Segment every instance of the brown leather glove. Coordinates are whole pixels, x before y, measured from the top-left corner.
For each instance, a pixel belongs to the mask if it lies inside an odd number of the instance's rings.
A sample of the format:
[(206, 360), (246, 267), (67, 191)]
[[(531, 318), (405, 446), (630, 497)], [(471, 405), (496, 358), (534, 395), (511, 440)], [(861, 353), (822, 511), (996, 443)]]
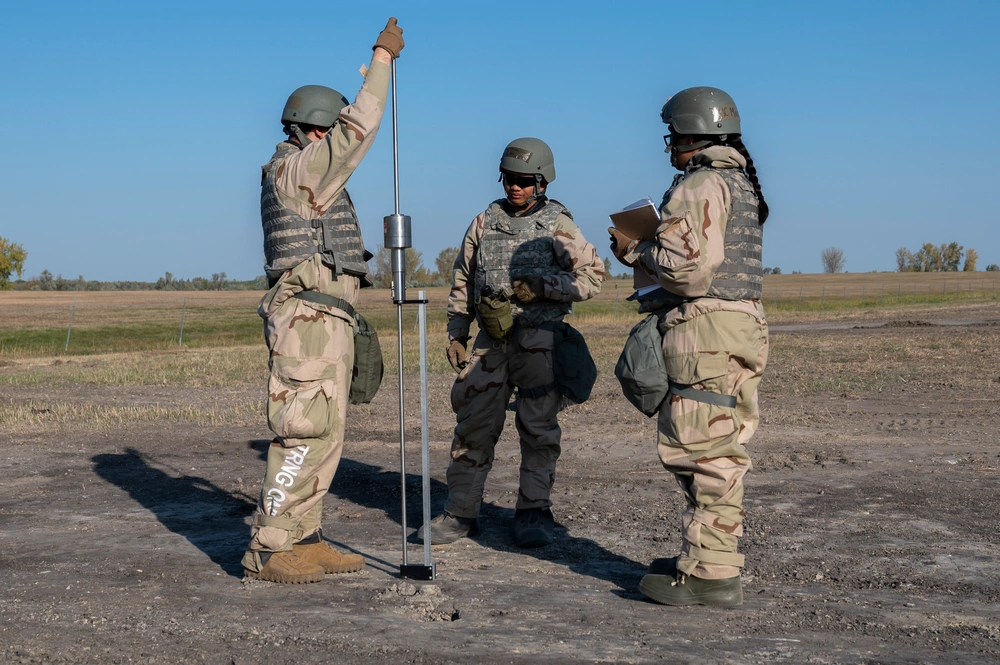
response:
[(393, 17), (389, 19), (385, 28), (379, 35), (373, 48), (382, 47), (391, 54), (393, 58), (399, 57), (401, 51), (404, 47), (403, 30), (397, 26), (397, 19)]
[(626, 261), (624, 257), (638, 244), (638, 241), (632, 239), (619, 231), (614, 227), (609, 227), (608, 231), (610, 235), (611, 245), (611, 250), (619, 261), (628, 266), (632, 267), (637, 263), (637, 259), (630, 262)]
[(515, 296), (523, 303), (529, 303), (537, 299), (544, 299), (544, 281), (542, 277), (537, 275), (515, 275), (512, 281), (512, 288)]
[(447, 356), (450, 363), (457, 373), (468, 365), (467, 352), (466, 347), (469, 337), (463, 337), (461, 338), (456, 338), (451, 341), (447, 350)]

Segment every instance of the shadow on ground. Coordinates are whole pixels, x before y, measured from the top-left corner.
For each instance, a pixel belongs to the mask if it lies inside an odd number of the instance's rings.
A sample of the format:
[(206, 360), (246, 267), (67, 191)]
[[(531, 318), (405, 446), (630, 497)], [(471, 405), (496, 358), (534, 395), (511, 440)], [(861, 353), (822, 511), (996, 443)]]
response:
[(92, 457), (96, 474), (127, 492), (134, 500), (152, 513), (167, 529), (184, 537), (232, 577), (243, 577), (243, 568), (240, 562), (242, 551), (237, 545), (246, 542), (247, 529), (242, 518), (253, 511), (255, 504), (245, 497), (227, 492), (205, 478), (183, 474), (172, 475), (162, 470), (138, 450), (129, 448), (120, 454), (103, 454)]
[[(484, 503), (480, 512), (481, 534), (474, 539), (480, 544), (499, 551), (518, 552), (567, 567), (574, 572), (618, 585), (629, 596), (647, 570), (645, 565), (609, 551), (591, 539), (572, 536), (557, 522), (555, 543), (549, 546), (535, 549), (520, 549), (513, 544), (512, 529), (514, 510), (490, 503)], [(401, 524), (400, 476), (398, 471), (391, 471), (343, 457), (330, 489), (332, 495), (356, 504), (383, 511), (388, 518), (397, 524)], [(407, 474), (407, 527), (413, 531), (409, 540), (416, 543), (415, 531), (422, 524), (421, 479), (419, 475)], [(442, 512), (447, 496), (447, 485), (431, 478), (431, 513), (436, 516)]]

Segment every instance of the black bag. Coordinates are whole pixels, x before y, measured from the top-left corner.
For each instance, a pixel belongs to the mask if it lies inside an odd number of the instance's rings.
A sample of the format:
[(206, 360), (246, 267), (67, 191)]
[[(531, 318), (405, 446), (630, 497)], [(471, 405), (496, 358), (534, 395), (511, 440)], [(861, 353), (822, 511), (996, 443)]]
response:
[(354, 316), (355, 323), (354, 330), (354, 363), (349, 398), (351, 404), (365, 404), (370, 403), (380, 387), (384, 373), (384, 366), (382, 353), (376, 330), (367, 321), (361, 314), (355, 311)]
[(555, 346), (553, 354), (553, 365), (556, 387), (563, 396), (577, 404), (585, 402), (590, 396), (597, 377), (597, 368), (582, 334), (566, 322), (556, 323), (553, 329)]
[(619, 381), (624, 395), (636, 408), (649, 417), (655, 416), (671, 388), (663, 357), (662, 344), (663, 338), (658, 329), (659, 315), (654, 312), (633, 327), (630, 332), (615, 368), (615, 374)]

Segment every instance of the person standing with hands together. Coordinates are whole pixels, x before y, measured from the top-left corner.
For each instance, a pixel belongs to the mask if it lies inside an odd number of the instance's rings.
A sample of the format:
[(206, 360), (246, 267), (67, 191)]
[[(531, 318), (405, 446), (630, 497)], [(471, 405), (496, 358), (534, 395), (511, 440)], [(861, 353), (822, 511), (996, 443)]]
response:
[[(465, 235), (455, 264), (448, 304), (448, 359), (458, 373), (450, 395), (457, 419), (447, 477), (449, 494), (444, 512), (429, 523), (431, 544), (445, 544), (476, 534), (485, 483), (493, 463), (495, 447), (504, 426), (508, 403), (516, 386), (518, 392), (515, 421), (520, 441), (521, 457), (519, 487), (513, 526), (514, 542), (521, 548), (539, 547), (553, 542), (555, 524), (550, 499), (562, 439), (557, 414), (574, 390), (560, 381), (560, 367), (554, 363), (557, 341), (575, 335), (586, 351), (580, 335), (562, 320), (575, 302), (587, 300), (598, 293), (605, 275), (604, 264), (563, 205), (545, 194), (555, 176), (554, 157), (548, 145), (539, 139), (526, 137), (510, 142), (502, 154), (499, 172), (506, 198), (495, 201), (473, 220)], [(467, 349), (472, 321), (479, 321), (480, 330), (469, 357)], [(427, 524), (420, 529), (419, 538), (427, 538)], [(589, 354), (577, 364), (592, 363)]]

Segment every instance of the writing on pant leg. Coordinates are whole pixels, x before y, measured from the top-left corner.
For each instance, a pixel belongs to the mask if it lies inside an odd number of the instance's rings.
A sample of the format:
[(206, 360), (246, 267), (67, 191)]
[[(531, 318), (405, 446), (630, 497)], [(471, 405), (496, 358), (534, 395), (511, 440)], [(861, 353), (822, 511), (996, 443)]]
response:
[[(291, 487), (303, 465), (310, 448), (306, 445), (300, 445), (293, 450), (282, 467), (280, 472), (275, 476), (275, 482), (285, 488)], [(278, 516), (281, 506), (287, 498), (285, 492), (276, 487), (268, 490), (266, 495), (270, 502), (268, 513), (271, 516)]]

